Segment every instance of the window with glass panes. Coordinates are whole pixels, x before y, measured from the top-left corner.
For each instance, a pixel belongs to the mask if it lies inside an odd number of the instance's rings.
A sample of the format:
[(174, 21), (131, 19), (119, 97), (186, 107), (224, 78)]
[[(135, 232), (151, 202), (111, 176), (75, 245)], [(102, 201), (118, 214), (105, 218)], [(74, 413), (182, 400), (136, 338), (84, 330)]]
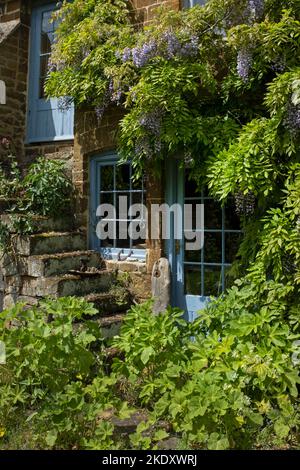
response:
[[(119, 164), (117, 156), (109, 156), (102, 158), (97, 158), (92, 161), (91, 172), (91, 176), (94, 180), (94, 200), (92, 217), (95, 218), (95, 214), (98, 206), (104, 204), (111, 204), (115, 209), (115, 219), (110, 219), (105, 215), (105, 222), (113, 224), (115, 231), (112, 237), (105, 240), (101, 240), (97, 239), (96, 244), (99, 249), (105, 258), (117, 258), (126, 254), (131, 259), (141, 259), (145, 258), (146, 252), (145, 227), (146, 221), (146, 215), (143, 210), (146, 200), (144, 178), (137, 179), (133, 177), (133, 169), (131, 163)], [(129, 208), (136, 204), (141, 205), (141, 211), (134, 215), (129, 215)], [(126, 197), (126, 212), (122, 212), (120, 205), (120, 197)], [(134, 228), (135, 232), (140, 233), (140, 237), (134, 240), (130, 235), (130, 227)], [(95, 224), (92, 229), (95, 236)]]
[(236, 257), (242, 235), (239, 218), (236, 214), (233, 201), (230, 201), (223, 207), (216, 201), (208, 195), (207, 191), (202, 191), (197, 197), (197, 188), (195, 183), (189, 179), (187, 173), (185, 187), (185, 204), (203, 204), (205, 213), (204, 224), (204, 246), (202, 250), (194, 251), (185, 251), (184, 256), (184, 264), (185, 294), (205, 297), (216, 296), (222, 293), (229, 285), (228, 271)]

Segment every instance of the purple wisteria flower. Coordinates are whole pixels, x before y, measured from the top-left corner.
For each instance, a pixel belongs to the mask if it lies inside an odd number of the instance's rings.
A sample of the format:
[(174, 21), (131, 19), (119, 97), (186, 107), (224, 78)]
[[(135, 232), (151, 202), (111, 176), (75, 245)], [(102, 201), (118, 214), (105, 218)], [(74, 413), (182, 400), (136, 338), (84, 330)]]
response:
[(47, 66), (48, 70), (48, 74), (52, 73), (53, 72), (57, 71), (57, 65), (54, 61), (53, 62), (51, 58), (49, 58)]
[(275, 59), (271, 66), (271, 68), (274, 72), (278, 73), (282, 73), (285, 71), (286, 67), (286, 61), (285, 57), (281, 58), (280, 56), (279, 58)]
[(47, 70), (48, 74), (58, 71), (58, 72), (63, 70), (66, 66), (66, 62), (63, 60), (53, 61), (52, 57), (50, 55), (49, 61), (48, 59)]
[(299, 133), (300, 129), (300, 105), (294, 105), (294, 104), (290, 102), (287, 107), (286, 117), (285, 118), (283, 123), (285, 127), (289, 130), (292, 135), (295, 136)]
[(264, 0), (248, 0), (248, 4), (245, 11), (245, 15), (247, 19), (251, 22), (254, 22), (262, 18), (264, 12), (265, 4)]
[(117, 87), (116, 85), (112, 79), (111, 79), (109, 83), (108, 92), (109, 90), (110, 101), (117, 104), (120, 104), (122, 96), (122, 90), (119, 83)]
[(127, 47), (122, 52), (118, 51), (116, 53), (116, 57), (120, 59), (125, 63), (131, 60), (138, 69), (144, 66), (152, 59), (160, 54), (168, 60), (174, 59), (176, 57), (193, 57), (197, 55), (199, 44), (199, 36), (193, 35), (184, 41), (180, 41), (176, 34), (170, 30), (163, 33), (163, 34), (158, 42), (152, 39), (141, 46), (134, 47), (133, 49)]
[(193, 35), (190, 39), (190, 41), (184, 44), (181, 48), (180, 55), (183, 57), (193, 57), (197, 55), (199, 47), (199, 37), (195, 35)]
[(144, 156), (145, 157), (150, 160), (153, 156), (153, 150), (152, 150), (150, 142), (148, 138), (144, 136), (138, 139), (135, 145), (135, 154), (140, 157)]
[(157, 53), (157, 45), (155, 41), (151, 40), (147, 43), (146, 43), (140, 47), (136, 47), (132, 49), (132, 56), (133, 62), (136, 67), (140, 68), (147, 64)]
[(125, 48), (120, 56), (123, 63), (130, 61), (132, 58), (132, 48), (131, 50), (128, 46), (127, 48)]
[(164, 112), (162, 110), (158, 109), (157, 110), (150, 112), (149, 112), (144, 115), (140, 117), (139, 121), (140, 125), (144, 127), (147, 131), (155, 136), (159, 136), (161, 131), (161, 128), (162, 120)]
[(100, 104), (95, 107), (95, 111), (98, 121), (101, 121), (103, 117), (105, 111), (109, 105), (111, 100), (111, 98), (110, 85), (109, 85), (106, 90), (103, 97), (102, 103)]
[(168, 31), (163, 34), (162, 39), (166, 46), (167, 58), (171, 59), (177, 56), (179, 53), (181, 49), (181, 44), (179, 40), (175, 34), (171, 31)]
[(248, 82), (252, 63), (252, 55), (251, 53), (248, 49), (244, 48), (238, 52), (237, 61), (237, 70), (238, 74), (242, 79), (244, 82)]

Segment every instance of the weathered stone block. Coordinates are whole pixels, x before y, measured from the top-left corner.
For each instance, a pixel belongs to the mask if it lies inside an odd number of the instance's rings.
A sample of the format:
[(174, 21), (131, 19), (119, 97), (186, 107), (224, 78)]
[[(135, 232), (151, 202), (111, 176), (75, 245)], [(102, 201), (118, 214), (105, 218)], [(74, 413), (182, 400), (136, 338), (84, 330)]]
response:
[(70, 233), (60, 233), (55, 232), (51, 233), (47, 233), (29, 236), (27, 237), (19, 237), (17, 241), (17, 250), (19, 254), (24, 256), (48, 254), (77, 251), (84, 251), (86, 248), (86, 238), (83, 234), (78, 232)]
[(94, 293), (108, 292), (113, 281), (113, 275), (107, 271), (102, 272), (91, 276), (79, 275), (78, 276), (70, 275), (46, 278), (40, 278), (24, 277), (20, 291), (20, 295), (32, 297), (48, 297), (46, 296), (54, 297), (83, 296)]
[(51, 255), (31, 256), (26, 261), (25, 274), (32, 277), (46, 277), (55, 276), (68, 273), (71, 271), (83, 271), (92, 268), (102, 269), (103, 264), (102, 259), (99, 253), (88, 251), (85, 252), (77, 251), (76, 252), (66, 253), (60, 253)]

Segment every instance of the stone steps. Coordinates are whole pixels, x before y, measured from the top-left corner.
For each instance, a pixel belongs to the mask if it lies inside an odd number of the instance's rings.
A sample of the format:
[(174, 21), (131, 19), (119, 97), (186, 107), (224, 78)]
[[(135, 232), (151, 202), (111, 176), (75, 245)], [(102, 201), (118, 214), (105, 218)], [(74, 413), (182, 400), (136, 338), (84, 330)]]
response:
[(19, 301), (28, 306), (37, 305), (42, 298), (55, 298), (72, 296), (83, 297), (95, 306), (99, 313), (94, 319), (98, 323), (104, 337), (109, 338), (118, 334), (125, 312), (129, 309), (132, 302), (130, 291), (119, 284), (117, 274), (111, 265), (107, 266), (99, 253), (87, 250), (87, 240), (86, 233), (75, 229), (75, 221), (68, 214), (62, 219), (49, 219), (45, 217), (34, 217), (34, 230), (33, 234), (21, 237), (14, 233), (11, 214), (0, 214), (0, 220), (9, 227), (14, 243), (15, 253), (4, 253), (1, 259), (1, 272), (3, 276), (3, 286), (1, 287), (3, 308), (9, 308)]
[(101, 269), (103, 266), (103, 262), (99, 253), (91, 251), (76, 251), (74, 252), (60, 253), (48, 255), (31, 256), (23, 260), (23, 270), (24, 274), (33, 277), (47, 277), (56, 276), (68, 273), (71, 271), (78, 271), (93, 268)]
[[(63, 218), (49, 218), (45, 216), (31, 216), (31, 220), (33, 225), (33, 233), (38, 234), (38, 233), (57, 232), (69, 232), (75, 230), (75, 223), (74, 218), (70, 215), (66, 214)], [(25, 215), (19, 214), (13, 214), (15, 215), (7, 214), (0, 214), (0, 218), (1, 222), (5, 224), (11, 228), (12, 234), (13, 232), (12, 226), (13, 220), (17, 217), (22, 217)]]
[(124, 314), (120, 314), (118, 313), (116, 314), (98, 319), (97, 322), (101, 331), (103, 338), (109, 339), (119, 334), (123, 319), (124, 319)]
[(97, 294), (94, 293), (89, 295), (85, 296), (85, 300), (90, 303), (94, 304), (95, 308), (99, 311), (99, 314), (104, 315), (110, 315), (115, 313), (119, 313), (127, 311), (131, 307), (132, 302), (130, 294), (127, 289), (117, 286), (112, 286), (109, 292)]
[(71, 275), (57, 276), (45, 278), (36, 278), (24, 276), (22, 280), (22, 284), (20, 288), (20, 295), (24, 297), (59, 297), (76, 296), (83, 297), (94, 292), (97, 293), (108, 292), (113, 282), (113, 273), (108, 271), (104, 271), (89, 275)]
[(75, 231), (77, 232), (48, 232), (32, 235), (25, 237), (18, 237), (16, 241), (16, 250), (20, 256), (31, 256), (38, 255), (53, 254), (86, 250), (86, 236), (81, 232)]

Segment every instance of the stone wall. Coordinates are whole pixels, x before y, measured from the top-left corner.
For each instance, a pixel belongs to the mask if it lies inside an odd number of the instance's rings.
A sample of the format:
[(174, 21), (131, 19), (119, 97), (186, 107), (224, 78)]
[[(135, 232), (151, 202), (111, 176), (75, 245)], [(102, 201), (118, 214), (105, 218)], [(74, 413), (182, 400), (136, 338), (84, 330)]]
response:
[(49, 1), (37, 0), (7, 0), (0, 3), (0, 32), (0, 80), (5, 81), (7, 92), (7, 105), (0, 105), (0, 137), (8, 137), (11, 142), (9, 150), (0, 145), (0, 158), (4, 159), (8, 152), (15, 154), (20, 162), (25, 166), (33, 160), (36, 156), (43, 155), (53, 158), (67, 158), (69, 167), (73, 164), (72, 160), (73, 154), (73, 141), (65, 142), (46, 143), (30, 145), (26, 144), (27, 107), (28, 91), (29, 52), (30, 30), (30, 15), (32, 7), (44, 3), (49, 3)]
[[(8, 137), (11, 142), (11, 150), (18, 156), (20, 160), (24, 157), (24, 143), (26, 120), (28, 57), (29, 29), (21, 14), (21, 2), (18, 0), (6, 2), (2, 7), (2, 15), (0, 15), (0, 79), (4, 81), (6, 85), (6, 105), (0, 106), (0, 137)], [(6, 149), (0, 146), (0, 157), (6, 154)]]
[(150, 24), (153, 19), (155, 15), (155, 11), (159, 6), (163, 5), (167, 8), (171, 9), (176, 10), (180, 9), (181, 1), (182, 0), (132, 0), (132, 4), (135, 12), (136, 12), (136, 17), (139, 24)]

